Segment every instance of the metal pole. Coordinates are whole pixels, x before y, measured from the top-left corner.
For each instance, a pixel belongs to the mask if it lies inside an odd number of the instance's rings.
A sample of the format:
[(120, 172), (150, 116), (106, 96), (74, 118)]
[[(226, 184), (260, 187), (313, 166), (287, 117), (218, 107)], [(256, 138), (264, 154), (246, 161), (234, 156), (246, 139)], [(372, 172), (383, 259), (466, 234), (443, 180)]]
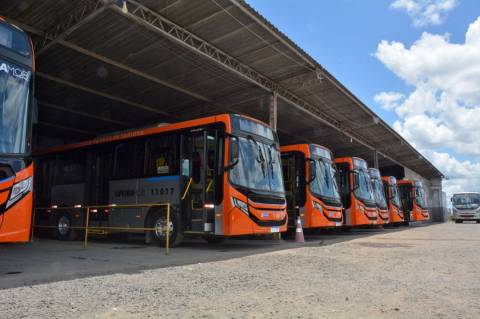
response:
[(84, 246), (85, 250), (87, 248), (88, 238), (88, 231), (89, 219), (90, 207), (87, 207), (86, 216), (85, 226), (84, 241)]
[(170, 203), (167, 204), (166, 221), (166, 249), (165, 254), (168, 255), (169, 253), (169, 245), (170, 225)]
[(36, 208), (33, 208), (33, 213), (31, 224), (31, 231), (30, 242), (31, 242), (35, 241), (33, 240), (34, 232), (35, 220), (36, 212)]
[(271, 95), (269, 113), (269, 123), (272, 130), (276, 132), (277, 130), (277, 98), (278, 94), (275, 92), (274, 91)]

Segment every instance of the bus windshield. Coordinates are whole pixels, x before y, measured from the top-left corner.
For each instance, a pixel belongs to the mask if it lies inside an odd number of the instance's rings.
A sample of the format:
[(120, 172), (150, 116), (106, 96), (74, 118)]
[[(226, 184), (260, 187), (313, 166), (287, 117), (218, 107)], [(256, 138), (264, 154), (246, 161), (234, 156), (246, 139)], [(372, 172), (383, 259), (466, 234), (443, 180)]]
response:
[(28, 112), (28, 108), (30, 96), (30, 91), (31, 71), (15, 65), (0, 58), (0, 154), (22, 154), (27, 153)]
[(426, 208), (425, 196), (425, 192), (423, 188), (423, 187), (416, 186), (415, 189), (415, 200), (417, 205), (423, 208)]
[(384, 190), (382, 181), (378, 179), (372, 179), (371, 181), (376, 204), (381, 208), (387, 208), (387, 202), (386, 202)]
[(340, 196), (338, 190), (335, 178), (335, 171), (333, 167), (332, 162), (326, 159), (321, 158), (313, 160), (311, 168), (315, 170), (315, 178), (311, 181), (310, 186), (310, 190), (312, 194), (320, 198), (325, 197), (340, 200)]
[(452, 199), (453, 205), (455, 208), (460, 209), (477, 209), (480, 205), (480, 194), (475, 194), (471, 193), (473, 194), (455, 194)]
[(372, 189), (370, 178), (368, 172), (364, 169), (357, 169), (356, 172), (355, 185), (355, 189), (354, 193), (355, 195), (358, 199), (373, 202), (375, 202), (375, 200)]
[(239, 154), (238, 163), (230, 170), (230, 178), (232, 183), (238, 186), (254, 190), (278, 192), (279, 193), (284, 193), (284, 187), (281, 168), (280, 153), (274, 144), (268, 144), (257, 141), (253, 138), (238, 137)]

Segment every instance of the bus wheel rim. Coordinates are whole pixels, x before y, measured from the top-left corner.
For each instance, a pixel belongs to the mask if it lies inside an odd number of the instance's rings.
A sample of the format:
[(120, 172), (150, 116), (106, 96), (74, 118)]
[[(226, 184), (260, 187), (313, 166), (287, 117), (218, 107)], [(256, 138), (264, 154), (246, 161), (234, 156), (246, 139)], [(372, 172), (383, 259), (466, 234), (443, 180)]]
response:
[[(154, 227), (155, 229), (155, 234), (157, 238), (165, 238), (166, 236), (166, 220), (163, 218), (158, 218), (156, 222)], [(172, 221), (170, 221), (170, 230), (169, 228), (170, 233), (170, 237), (172, 237), (174, 229), (174, 226)]]
[(70, 225), (70, 222), (67, 216), (62, 216), (59, 220), (57, 225), (59, 233), (62, 235), (66, 235), (68, 233)]

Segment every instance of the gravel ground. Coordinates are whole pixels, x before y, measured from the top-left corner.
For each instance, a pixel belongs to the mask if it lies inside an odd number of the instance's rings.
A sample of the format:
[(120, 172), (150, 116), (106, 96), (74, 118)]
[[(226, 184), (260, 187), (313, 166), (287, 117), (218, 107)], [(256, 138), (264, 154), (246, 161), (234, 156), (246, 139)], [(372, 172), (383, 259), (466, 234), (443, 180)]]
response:
[(423, 227), (414, 227), (407, 230), (377, 235), (321, 247), (306, 247), (216, 262), (151, 270), (136, 274), (117, 274), (10, 289), (0, 290), (0, 318), (159, 318), (262, 318), (266, 317), (305, 318), (480, 318), (480, 225), (447, 223)]

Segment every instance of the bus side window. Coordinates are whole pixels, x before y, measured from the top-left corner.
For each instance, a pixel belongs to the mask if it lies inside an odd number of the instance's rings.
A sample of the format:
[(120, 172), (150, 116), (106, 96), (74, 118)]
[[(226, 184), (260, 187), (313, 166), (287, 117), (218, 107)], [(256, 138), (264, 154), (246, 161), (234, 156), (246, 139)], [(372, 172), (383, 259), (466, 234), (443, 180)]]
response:
[(147, 151), (146, 172), (147, 176), (168, 175), (173, 175), (178, 171), (177, 167), (176, 144), (176, 136), (173, 135), (169, 136), (160, 136), (149, 138), (146, 143), (147, 147)]
[(84, 151), (75, 151), (70, 153), (64, 153), (58, 154), (55, 167), (55, 178), (54, 185), (77, 184), (85, 182), (85, 155)]

